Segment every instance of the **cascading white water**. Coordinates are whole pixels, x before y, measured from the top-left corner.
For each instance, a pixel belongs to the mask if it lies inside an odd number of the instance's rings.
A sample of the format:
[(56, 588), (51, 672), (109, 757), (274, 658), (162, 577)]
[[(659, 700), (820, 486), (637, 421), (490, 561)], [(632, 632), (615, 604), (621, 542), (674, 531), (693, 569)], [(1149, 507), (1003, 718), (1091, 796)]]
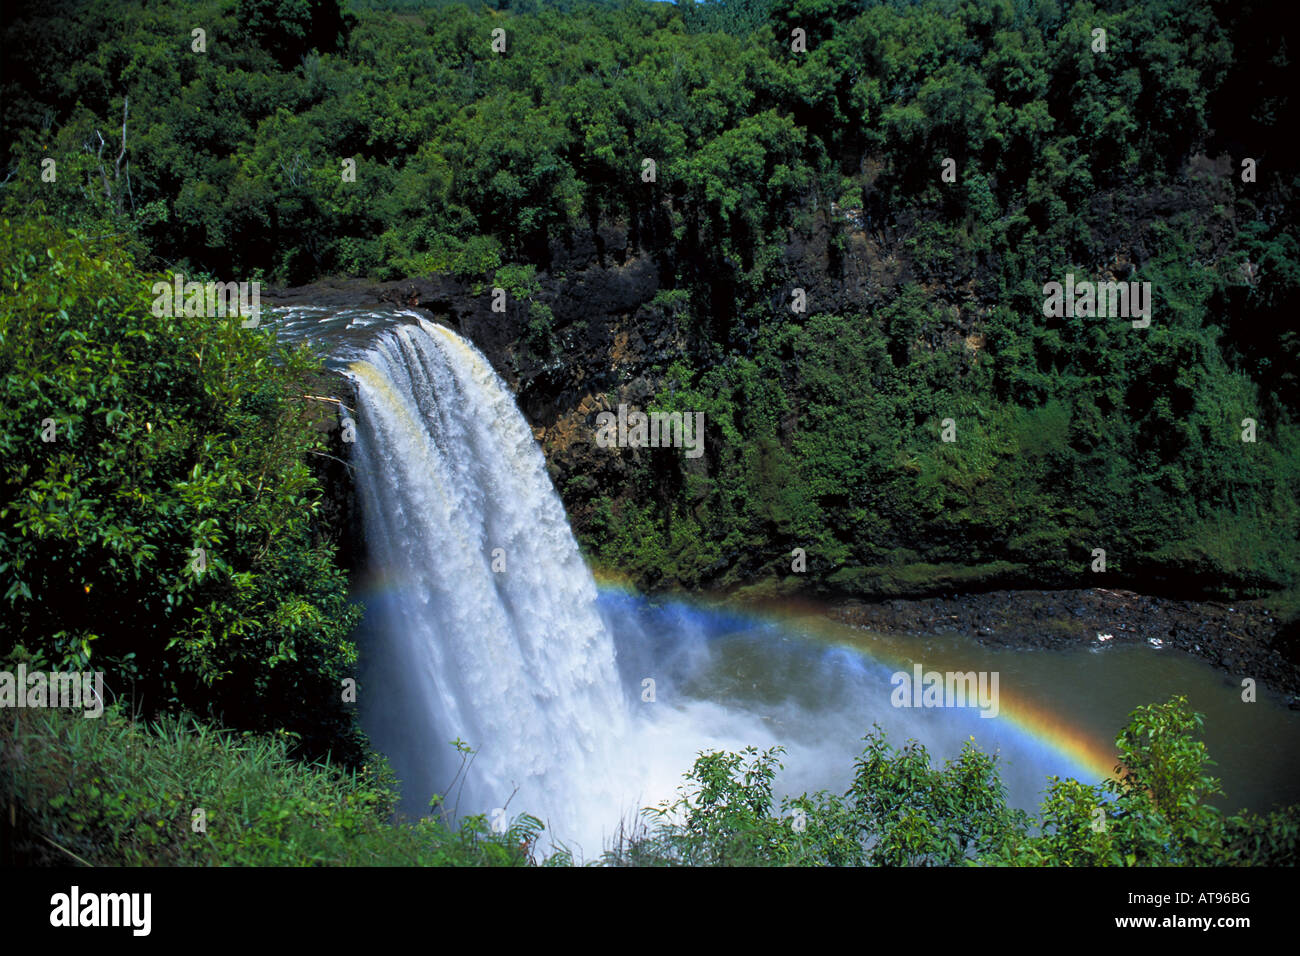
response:
[[(443, 327), (411, 314), (414, 323), (388, 326), (349, 371), (357, 386), (357, 439), (354, 451), (370, 570), (382, 584), (369, 599), (361, 704), (369, 735), (403, 780), (404, 810), (423, 813), (432, 794), (448, 791), (447, 803), (468, 812), (538, 815), (560, 836), (586, 833), (592, 808), (601, 805), (614, 819), (626, 799), (606, 770), (628, 734), (628, 704), (618, 681), (613, 643), (596, 608), (597, 589), (569, 528), (564, 509), (549, 479), (543, 455), (506, 385), (472, 345)], [(459, 736), (477, 751), (461, 786), (450, 787), (463, 759), (449, 742)]]

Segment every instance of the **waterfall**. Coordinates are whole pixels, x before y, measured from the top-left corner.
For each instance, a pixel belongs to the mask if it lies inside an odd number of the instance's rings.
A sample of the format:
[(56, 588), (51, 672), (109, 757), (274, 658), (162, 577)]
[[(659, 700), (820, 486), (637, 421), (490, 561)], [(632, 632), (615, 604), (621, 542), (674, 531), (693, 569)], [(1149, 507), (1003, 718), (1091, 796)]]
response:
[[(620, 793), (609, 770), (628, 734), (629, 705), (619, 682), (613, 642), (596, 607), (597, 589), (569, 527), (564, 508), (550, 481), (543, 454), (505, 383), (473, 345), (441, 326), (410, 314), (413, 323), (388, 326), (347, 369), (357, 388), (357, 435), (353, 453), (364, 522), (368, 569), (379, 585), (367, 600), (360, 705), (367, 732), (403, 782), (403, 811), (423, 814), (432, 795), (447, 791), (446, 807), (510, 818), (523, 811), (541, 817), (561, 837), (587, 832), (593, 808), (602, 807), (610, 824), (633, 794)], [(458, 737), (476, 751), (456, 786), (451, 786), (465, 759), (450, 744)]]
[[(367, 551), (359, 698), (363, 727), (402, 780), (402, 811), (413, 816), (428, 812), (430, 797), (446, 793), (446, 809), (507, 821), (527, 812), (547, 824), (543, 850), (562, 845), (591, 860), (641, 808), (671, 799), (699, 751), (789, 746), (780, 793), (846, 788), (863, 731), (878, 723), (896, 744), (913, 736), (927, 744), (936, 758), (951, 758), (975, 734), (988, 752), (999, 752), (1017, 806), (1036, 806), (1046, 772), (1077, 775), (1072, 763), (1019, 729), (1006, 713), (987, 721), (968, 708), (902, 708), (891, 705), (891, 672), (923, 660), (950, 670), (1002, 671), (1006, 687), (1032, 685), (1033, 673), (1017, 676), (1026, 659), (964, 646), (956, 638), (867, 636), (849, 646), (809, 639), (802, 628), (687, 604), (599, 595), (549, 477), (541, 450), (506, 385), (470, 342), (413, 312), (396, 321), (368, 316), (338, 318), (365, 335), (336, 355), (357, 387), (356, 440), (352, 448)], [(451, 744), (460, 738), (476, 751), (470, 760)], [(648, 676), (658, 695), (640, 692)]]

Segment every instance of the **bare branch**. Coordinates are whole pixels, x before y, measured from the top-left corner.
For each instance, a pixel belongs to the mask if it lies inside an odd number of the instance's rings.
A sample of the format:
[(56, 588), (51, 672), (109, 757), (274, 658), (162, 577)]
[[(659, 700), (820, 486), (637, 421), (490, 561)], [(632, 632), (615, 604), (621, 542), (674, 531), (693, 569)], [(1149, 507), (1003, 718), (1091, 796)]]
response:
[(127, 145), (127, 121), (129, 102), (129, 97), (124, 97), (121, 148), (115, 163), (115, 183), (120, 182), (121, 174), (121, 165), (126, 153)]
[[(96, 128), (94, 135), (98, 140), (99, 144), (95, 154), (97, 160), (106, 198), (111, 200), (112, 193), (102, 158), (103, 151), (106, 144), (101, 132)], [(89, 143), (86, 148), (89, 149)]]
[(345, 466), (350, 470), (355, 470), (352, 464), (337, 457), (329, 454), (308, 449), (308, 453), (311, 454), (331, 459)]
[(309, 395), (303, 394), (304, 398), (313, 400), (333, 403), (337, 404), (351, 412), (355, 413), (354, 410), (345, 404), (338, 398)]

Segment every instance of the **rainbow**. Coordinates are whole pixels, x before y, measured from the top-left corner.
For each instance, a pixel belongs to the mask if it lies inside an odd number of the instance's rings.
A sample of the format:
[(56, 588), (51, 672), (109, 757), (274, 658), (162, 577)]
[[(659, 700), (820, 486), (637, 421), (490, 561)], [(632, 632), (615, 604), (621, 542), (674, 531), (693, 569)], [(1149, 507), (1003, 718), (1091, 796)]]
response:
[[(913, 661), (899, 650), (900, 644), (864, 640), (865, 631), (836, 622), (827, 615), (825, 606), (799, 598), (766, 599), (744, 607), (723, 599), (675, 593), (664, 599), (704, 611), (719, 612), (757, 624), (776, 624), (826, 643), (848, 648), (865, 659), (894, 670), (909, 670)], [(999, 716), (1011, 724), (1020, 735), (1058, 756), (1075, 769), (1077, 779), (1087, 784), (1117, 777), (1118, 753), (1113, 743), (1074, 725), (1046, 702), (1025, 694), (1009, 691), (1004, 685), (999, 692)], [(595, 570), (594, 575), (601, 590), (635, 597), (639, 594), (626, 577), (616, 572)]]

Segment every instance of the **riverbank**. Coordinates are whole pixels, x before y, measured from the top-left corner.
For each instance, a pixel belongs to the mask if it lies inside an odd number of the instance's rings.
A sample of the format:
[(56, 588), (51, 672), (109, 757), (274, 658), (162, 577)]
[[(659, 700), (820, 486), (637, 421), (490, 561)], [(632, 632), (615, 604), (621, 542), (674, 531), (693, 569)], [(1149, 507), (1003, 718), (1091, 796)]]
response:
[(1300, 662), (1296, 660), (1295, 622), (1281, 622), (1276, 610), (1260, 601), (1200, 602), (1153, 596), (1117, 589), (1094, 588), (1063, 590), (1008, 590), (907, 599), (851, 600), (839, 603), (827, 614), (838, 622), (879, 632), (922, 635), (961, 632), (988, 646), (1057, 649), (1083, 644), (1093, 646), (1141, 643), (1194, 655), (1236, 679), (1254, 678), (1260, 692), (1283, 696), (1291, 708), (1300, 710)]

